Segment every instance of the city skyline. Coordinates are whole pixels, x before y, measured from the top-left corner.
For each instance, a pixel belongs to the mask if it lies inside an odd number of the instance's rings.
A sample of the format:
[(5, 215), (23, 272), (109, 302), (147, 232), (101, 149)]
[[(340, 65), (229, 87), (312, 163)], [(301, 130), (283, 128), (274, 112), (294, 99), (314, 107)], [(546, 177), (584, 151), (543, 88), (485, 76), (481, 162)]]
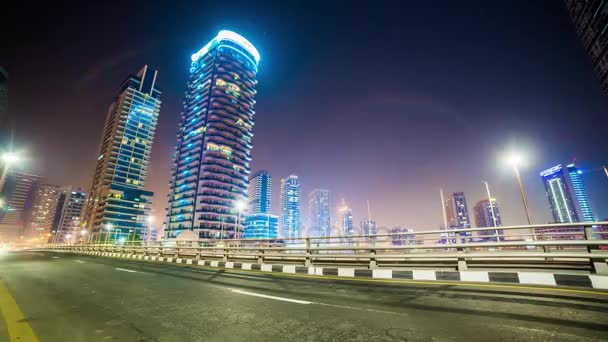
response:
[[(285, 110), (293, 107), (297, 92), (279, 91), (279, 85), (287, 89), (289, 84), (278, 77), (288, 75), (296, 63), (286, 64), (291, 53), (277, 47), (298, 33), (288, 27), (284, 33), (271, 29), (276, 21), (238, 25), (234, 20), (216, 24), (220, 27), (230, 27), (246, 36), (268, 56), (268, 66), (264, 66), (256, 120), (252, 170), (265, 169), (276, 175), (299, 174), (303, 193), (318, 187), (328, 188), (338, 198), (348, 198), (356, 223), (367, 217), (366, 199), (372, 203), (372, 216), (379, 226), (401, 224), (421, 229), (434, 229), (441, 225), (441, 207), (436, 195), (437, 188), (463, 191), (473, 200), (484, 197), (483, 178), (493, 186), (493, 194), (501, 203), (501, 212), (505, 225), (524, 223), (523, 215), (514, 178), (500, 160), (503, 148), (514, 144), (530, 152), (528, 163), (521, 171), (530, 199), (533, 223), (545, 223), (552, 219), (537, 173), (561, 160), (577, 156), (596, 216), (603, 218), (608, 215), (605, 177), (598, 169), (605, 161), (606, 150), (597, 134), (581, 122), (569, 122), (568, 111), (585, 112), (591, 121), (606, 109), (605, 98), (597, 97), (601, 92), (577, 35), (564, 6), (547, 9), (558, 18), (541, 17), (550, 27), (536, 33), (549, 40), (548, 31), (559, 29), (565, 32), (565, 42), (552, 41), (546, 48), (553, 54), (559, 54), (561, 59), (547, 62), (554, 66), (567, 62), (569, 73), (583, 79), (584, 87), (562, 103), (568, 110), (545, 104), (571, 93), (570, 89), (552, 88), (552, 93), (535, 92), (539, 97), (535, 102), (520, 96), (521, 107), (508, 107), (506, 99), (515, 98), (514, 88), (500, 87), (494, 92), (480, 92), (480, 84), (487, 80), (474, 72), (475, 86), (470, 83), (458, 95), (472, 98), (464, 106), (430, 79), (426, 85), (423, 78), (415, 77), (407, 87), (396, 86), (392, 77), (386, 79), (388, 92), (377, 92), (367, 86), (363, 100), (355, 103), (342, 92), (338, 92), (328, 108), (335, 116), (335, 121), (348, 122), (351, 134), (337, 136), (338, 140), (329, 139), (336, 131), (333, 126), (314, 131), (320, 137), (314, 141), (302, 138), (299, 132), (293, 132), (294, 143), (276, 133), (298, 125), (302, 131), (311, 131), (322, 119), (322, 114), (303, 115), (314, 111), (301, 102), (295, 110)], [(155, 194), (153, 214), (157, 225), (162, 220), (170, 155), (187, 70), (184, 61), (197, 51), (198, 44), (218, 29), (208, 27), (179, 41), (178, 54), (164, 60), (147, 54), (134, 54), (114, 63), (118, 71), (109, 71), (107, 76), (91, 71), (82, 88), (90, 91), (98, 82), (108, 95), (123, 71), (135, 64), (147, 63), (167, 71), (160, 85), (172, 100), (163, 102), (159, 128), (163, 135), (153, 150), (149, 182)], [(471, 142), (488, 141), (485, 136), (464, 139), (458, 149), (446, 146), (439, 150), (423, 136), (409, 130), (409, 136), (422, 139), (420, 144), (381, 124), (360, 125), (368, 113), (353, 107), (379, 106), (385, 110), (384, 121), (403, 123), (399, 117), (438, 116), (466, 130), (476, 130), (466, 122), (480, 120), (481, 113), (490, 113), (506, 127), (504, 132), (493, 133), (493, 139), (481, 149), (471, 148)], [(86, 177), (74, 172), (68, 165), (74, 165), (85, 174), (94, 170), (90, 160), (77, 161), (75, 155), (89, 160), (100, 125), (90, 132), (85, 127), (79, 128), (83, 146), (70, 146), (66, 157), (58, 152), (67, 146), (53, 141), (46, 147), (34, 136), (27, 152), (34, 163), (32, 173), (51, 163), (46, 154), (63, 160), (43, 173), (52, 183), (88, 186)], [(402, 53), (408, 49), (400, 48), (394, 52), (406, 62), (386, 61), (400, 73), (412, 73), (412, 67), (426, 66), (418, 57)], [(19, 76), (10, 77), (11, 97), (19, 112), (30, 112), (31, 121), (37, 117), (32, 106), (24, 106)], [(331, 33), (326, 41), (341, 44), (326, 57), (336, 73), (346, 70), (336, 64), (342, 50), (356, 43)], [(537, 70), (542, 55), (529, 46), (525, 53), (533, 60), (527, 64), (508, 56), (512, 70)], [(304, 88), (328, 69), (318, 64), (303, 64), (311, 77), (299, 74), (300, 79), (294, 79), (294, 88)], [(556, 111), (567, 124), (553, 128), (517, 121), (532, 113), (538, 116), (538, 121), (546, 124)], [(103, 98), (87, 102), (84, 112), (94, 113), (87, 120), (101, 122)], [(18, 118), (15, 137), (22, 144), (32, 132), (24, 132), (22, 119)], [(539, 136), (567, 134), (563, 142), (544, 144)], [(448, 173), (430, 159), (430, 150), (438, 152), (436, 157), (454, 169)], [(349, 158), (354, 151), (364, 152), (373, 167), (364, 167), (360, 158)], [(579, 106), (576, 97), (585, 93), (595, 94), (589, 105)], [(306, 90), (302, 100), (327, 99), (322, 93)], [(465, 165), (456, 165), (452, 155), (465, 151)], [(415, 130), (428, 133), (430, 129), (423, 117)], [(300, 49), (308, 48), (312, 42), (303, 40), (289, 47)], [(533, 71), (530, 81), (538, 86), (544, 82), (537, 79), (542, 75)], [(10, 74), (23, 75), (18, 65), (7, 67)], [(423, 47), (427, 54), (434, 51), (415, 38), (412, 44)], [(501, 77), (512, 87), (514, 82), (496, 69), (490, 69)], [(359, 135), (369, 137), (362, 146), (352, 138)], [(396, 157), (391, 146), (400, 146), (406, 149)], [(338, 79), (335, 88), (354, 89)], [(415, 165), (403, 167), (414, 156), (419, 159)], [(530, 15), (542, 15), (540, 9), (532, 6)], [(499, 28), (491, 26), (493, 34), (508, 34)], [(320, 153), (328, 145), (328, 153), (341, 156), (336, 158)], [(484, 37), (474, 36), (470, 39), (490, 44)], [(293, 156), (277, 146), (293, 148)], [(273, 197), (278, 198), (278, 184), (272, 188)], [(473, 61), (460, 64), (474, 70)], [(285, 122), (278, 113), (290, 113)], [(456, 73), (454, 79), (463, 81), (463, 75)], [(467, 40), (451, 37), (466, 46)], [(478, 115), (463, 116), (470, 109)], [(371, 45), (371, 51), (384, 46)], [(363, 33), (358, 39), (369, 41)], [(388, 149), (387, 154), (373, 152)], [(84, 106), (75, 104), (80, 113)], [(40, 131), (33, 122), (33, 132)], [(355, 62), (361, 57), (349, 56)], [(590, 133), (586, 142), (580, 139)], [(414, 12), (426, 10), (416, 7)], [(508, 16), (505, 20), (516, 20)], [(311, 124), (303, 122), (305, 117)], [(276, 205), (273, 213), (278, 214)]]

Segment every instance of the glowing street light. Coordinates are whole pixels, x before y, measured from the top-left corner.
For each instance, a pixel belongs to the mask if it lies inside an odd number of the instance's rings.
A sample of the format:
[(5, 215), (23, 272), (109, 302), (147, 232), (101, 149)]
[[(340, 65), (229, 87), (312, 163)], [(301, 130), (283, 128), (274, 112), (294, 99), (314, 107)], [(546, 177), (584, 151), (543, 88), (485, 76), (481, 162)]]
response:
[(7, 164), (13, 164), (19, 161), (20, 159), (19, 155), (13, 152), (6, 152), (2, 154), (2, 161)]
[(4, 184), (10, 167), (11, 165), (16, 163), (21, 159), (18, 154), (17, 154), (13, 152), (4, 152), (0, 157), (4, 165), (2, 169), (2, 173), (0, 175), (0, 190), (4, 189)]
[(530, 216), (527, 198), (519, 170), (519, 167), (522, 163), (524, 159), (522, 155), (517, 153), (512, 152), (507, 156), (506, 161), (513, 169), (515, 173), (516, 178), (518, 182), (523, 204), (524, 206), (525, 214), (527, 219), (528, 225), (532, 225)]

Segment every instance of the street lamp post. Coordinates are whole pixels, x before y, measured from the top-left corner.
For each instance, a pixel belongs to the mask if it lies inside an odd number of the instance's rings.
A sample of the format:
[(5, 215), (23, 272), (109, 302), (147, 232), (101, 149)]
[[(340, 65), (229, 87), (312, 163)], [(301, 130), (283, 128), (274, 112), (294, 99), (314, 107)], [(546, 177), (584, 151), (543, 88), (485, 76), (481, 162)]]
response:
[[(532, 225), (531, 216), (530, 218), (528, 203), (526, 194), (522, 180), (519, 170), (519, 165), (522, 161), (522, 157), (513, 153), (508, 159), (509, 164), (512, 166), (519, 186), (521, 196), (528, 225)], [(533, 240), (537, 240), (531, 228), (530, 232), (531, 232)]]
[[(235, 233), (235, 239), (238, 239), (239, 237), (240, 226), (240, 222), (241, 212), (246, 209), (246, 204), (244, 200), (237, 200), (235, 203), (235, 208), (237, 211), (237, 223)], [(237, 248), (239, 243), (238, 240), (237, 241)]]

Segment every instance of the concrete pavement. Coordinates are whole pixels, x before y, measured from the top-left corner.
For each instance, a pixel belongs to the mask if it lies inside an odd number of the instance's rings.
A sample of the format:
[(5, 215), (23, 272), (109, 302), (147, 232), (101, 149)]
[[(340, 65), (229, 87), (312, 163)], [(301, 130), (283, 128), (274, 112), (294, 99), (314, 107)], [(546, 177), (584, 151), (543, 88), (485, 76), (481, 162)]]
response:
[[(465, 341), (608, 341), (608, 295), (589, 291), (569, 293), (543, 288), (499, 288), (452, 285), (404, 284), (388, 284), (293, 277), (234, 270), (222, 271), (177, 264), (157, 264), (145, 262), (37, 252), (27, 252), (0, 257), (0, 279), (23, 313), (26, 321), (40, 341)], [(8, 341), (7, 316), (0, 323), (0, 341)]]

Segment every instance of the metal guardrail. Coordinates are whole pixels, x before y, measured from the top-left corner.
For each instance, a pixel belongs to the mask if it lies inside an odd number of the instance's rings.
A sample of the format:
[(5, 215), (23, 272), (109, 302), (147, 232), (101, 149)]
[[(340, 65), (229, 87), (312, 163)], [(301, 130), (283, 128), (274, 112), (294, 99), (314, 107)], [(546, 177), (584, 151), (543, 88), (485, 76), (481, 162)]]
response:
[(194, 241), (166, 240), (158, 242), (137, 242), (106, 244), (46, 244), (38, 248), (70, 251), (96, 251), (220, 260), (265, 263), (298, 264), (308, 266), (348, 265), (375, 268), (387, 267), (396, 268), (442, 268), (460, 270), (489, 268), (496, 269), (508, 268), (559, 269), (577, 270), (608, 275), (608, 222), (586, 222), (573, 224), (553, 224), (421, 231), (417, 232), (406, 231), (389, 234), (295, 238), (287, 239), (244, 239), (216, 240), (211, 239)]

